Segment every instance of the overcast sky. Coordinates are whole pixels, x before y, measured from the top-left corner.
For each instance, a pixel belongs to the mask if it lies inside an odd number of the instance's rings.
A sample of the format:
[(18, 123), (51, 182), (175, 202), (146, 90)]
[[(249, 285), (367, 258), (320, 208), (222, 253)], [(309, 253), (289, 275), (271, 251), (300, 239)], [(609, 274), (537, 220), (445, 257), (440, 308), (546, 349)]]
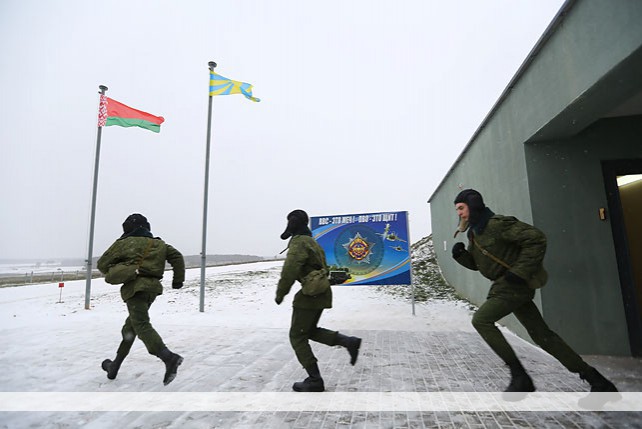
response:
[(130, 106), (166, 118), (158, 134), (139, 128), (107, 127), (103, 128), (96, 212), (94, 255), (99, 256), (122, 232), (121, 225), (126, 216), (137, 211), (147, 216), (154, 232), (185, 254), (200, 254), (201, 244), (209, 74), (207, 63), (215, 60), (220, 75), (253, 84), (258, 104), (236, 95), (213, 98), (207, 253), (273, 256), (286, 246), (280, 238), (288, 211), (301, 207), (312, 216), (408, 210), (412, 243), (431, 233), (430, 208), (426, 202), (563, 3), (559, 0), (357, 1), (236, 0), (222, 1), (78, 1), (0, 0), (0, 181), (0, 258), (86, 257), (87, 253), (100, 83), (110, 87), (106, 95)]

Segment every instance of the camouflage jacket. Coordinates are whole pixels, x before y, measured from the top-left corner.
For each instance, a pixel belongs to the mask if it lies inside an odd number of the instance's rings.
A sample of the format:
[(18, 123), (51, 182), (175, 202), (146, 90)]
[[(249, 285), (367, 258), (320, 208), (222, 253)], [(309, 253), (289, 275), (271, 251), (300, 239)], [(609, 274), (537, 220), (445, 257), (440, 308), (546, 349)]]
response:
[[(325, 254), (322, 248), (312, 237), (305, 235), (296, 235), (290, 239), (288, 246), (288, 253), (282, 269), (281, 276), (278, 285), (276, 294), (278, 298), (282, 298), (289, 293), (291, 288), (295, 281), (299, 281), (312, 271), (322, 268), (327, 269)], [(293, 301), (293, 307), (308, 309), (323, 309), (332, 307), (332, 292), (330, 287), (327, 292), (314, 296), (305, 295), (299, 290), (296, 294)]]
[(465, 267), (473, 270), (477, 270), (485, 277), (493, 281), (504, 275), (507, 269), (484, 254), (475, 242), (489, 253), (502, 260), (510, 266), (513, 273), (524, 279), (531, 279), (536, 273), (542, 269), (546, 248), (546, 237), (540, 230), (513, 217), (509, 216), (492, 215), (482, 232), (469, 231), (469, 243), (465, 252), (457, 257), (456, 261)]
[(183, 257), (181, 253), (158, 237), (154, 238), (149, 233), (144, 235), (132, 235), (118, 239), (106, 251), (97, 262), (98, 269), (105, 275), (111, 266), (121, 263), (140, 264), (138, 271), (139, 275), (133, 280), (122, 285), (120, 290), (122, 299), (126, 301), (139, 291), (152, 292), (158, 295), (162, 294), (163, 289), (160, 281), (164, 274), (166, 260), (173, 268), (173, 283), (182, 283), (185, 278), (185, 266)]

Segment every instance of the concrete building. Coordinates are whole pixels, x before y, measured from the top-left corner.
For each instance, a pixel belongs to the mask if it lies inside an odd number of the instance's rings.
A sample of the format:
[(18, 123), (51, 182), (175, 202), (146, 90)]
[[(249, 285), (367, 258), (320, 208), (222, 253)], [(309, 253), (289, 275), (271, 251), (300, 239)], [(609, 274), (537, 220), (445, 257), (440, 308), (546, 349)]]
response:
[[(569, 0), (562, 7), (430, 198), (433, 240), (439, 264), (446, 279), (459, 293), (480, 305), (485, 299), (490, 283), (480, 275), (458, 265), (451, 257), (452, 244), (466, 237), (452, 238), (457, 222), (453, 201), (460, 189), (473, 188), (482, 193), (488, 206), (498, 214), (512, 215), (543, 230), (549, 239), (545, 264), (550, 276), (547, 286), (537, 292), (536, 301), (549, 325), (581, 354), (642, 355), (642, 179), (642, 124), (642, 1), (620, 0)], [(529, 337), (512, 315), (501, 321), (519, 335)]]

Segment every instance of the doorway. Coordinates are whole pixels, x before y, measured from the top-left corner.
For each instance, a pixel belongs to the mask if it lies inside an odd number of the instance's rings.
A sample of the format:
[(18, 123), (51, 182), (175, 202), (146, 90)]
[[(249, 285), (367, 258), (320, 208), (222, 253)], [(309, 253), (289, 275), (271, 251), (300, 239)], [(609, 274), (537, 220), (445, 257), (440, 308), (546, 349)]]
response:
[(642, 356), (642, 159), (632, 159), (629, 160), (606, 161), (602, 163), (608, 206), (608, 216), (612, 229), (628, 329), (632, 356)]

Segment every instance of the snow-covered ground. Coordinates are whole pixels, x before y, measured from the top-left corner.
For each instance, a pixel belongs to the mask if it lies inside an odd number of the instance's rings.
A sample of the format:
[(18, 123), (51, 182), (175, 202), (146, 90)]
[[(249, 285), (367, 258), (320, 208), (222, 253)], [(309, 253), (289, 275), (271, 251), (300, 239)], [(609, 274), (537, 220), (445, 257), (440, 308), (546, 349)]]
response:
[[(186, 357), (176, 380), (168, 386), (162, 386), (163, 365), (157, 358), (149, 355), (140, 341), (136, 342), (117, 379), (110, 382), (100, 368), (101, 360), (113, 357), (120, 340), (120, 330), (127, 313), (118, 288), (96, 278), (92, 281), (91, 310), (85, 310), (85, 280), (65, 282), (61, 300), (58, 282), (0, 289), (0, 380), (0, 392), (175, 392), (248, 391), (247, 380), (264, 380), (248, 390), (270, 390), (270, 382), (258, 369), (234, 380), (223, 378), (218, 386), (204, 375), (217, 371), (217, 361), (232, 342), (248, 343), (245, 360), (253, 359), (252, 338), (273, 338), (272, 342), (288, 360), (294, 358), (287, 337), (291, 314), (291, 300), (298, 284), (279, 307), (273, 297), (283, 262), (261, 262), (249, 264), (207, 268), (206, 277), (205, 312), (199, 312), (200, 269), (188, 270), (185, 285), (180, 291), (171, 289), (171, 271), (164, 280), (165, 291), (153, 304), (150, 313), (152, 323), (170, 348)], [(333, 287), (334, 307), (324, 312), (320, 325), (350, 334), (350, 330), (437, 331), (471, 331), (469, 311), (466, 304), (452, 301), (439, 301), (417, 304), (413, 317), (411, 303), (382, 292), (378, 286)], [(108, 413), (53, 413), (0, 413), (0, 427), (39, 427), (55, 415), (55, 427), (74, 427), (91, 424), (95, 427), (110, 427)], [(146, 428), (145, 417), (136, 421)]]
[[(171, 270), (164, 279), (164, 294), (158, 297), (150, 310), (153, 325), (181, 326), (186, 325), (225, 328), (289, 328), (291, 299), (297, 288), (297, 284), (280, 307), (274, 303), (275, 290), (282, 264), (280, 261), (216, 267), (206, 269), (205, 304), (204, 312), (199, 312), (200, 294), (200, 269), (187, 270), (185, 285), (180, 291), (171, 289)], [(119, 294), (119, 287), (105, 283), (103, 277), (92, 280), (91, 311), (84, 310), (86, 280), (64, 282), (61, 304), (59, 282), (4, 288), (0, 289), (0, 319), (3, 335), (15, 328), (63, 327), (90, 324), (95, 321), (102, 325), (111, 324), (119, 331), (127, 312)], [(465, 304), (452, 301), (433, 301), (428, 312), (418, 303), (413, 317), (411, 304), (382, 293), (380, 287), (357, 286), (347, 287), (335, 286), (333, 290), (335, 306), (324, 313), (322, 320), (329, 325), (338, 324), (344, 329), (397, 330), (449, 330), (456, 329), (471, 330), (469, 313)], [(107, 335), (114, 329), (104, 331)]]
[[(164, 280), (165, 293), (157, 298), (150, 311), (151, 321), (170, 349), (185, 357), (177, 377), (168, 387), (162, 384), (164, 365), (136, 341), (116, 380), (108, 380), (100, 367), (103, 358), (113, 358), (120, 339), (120, 330), (127, 313), (117, 287), (105, 283), (102, 278), (92, 280), (91, 309), (85, 311), (85, 280), (65, 282), (61, 297), (58, 282), (0, 288), (0, 423), (0, 428), (110, 428), (115, 427), (192, 428), (235, 427), (244, 420), (239, 411), (257, 411), (276, 406), (280, 410), (315, 409), (344, 410), (354, 406), (360, 409), (380, 409), (382, 402), (392, 409), (419, 409), (438, 406), (458, 410), (461, 405), (485, 410), (502, 400), (493, 393), (474, 392), (475, 398), (461, 392), (417, 392), (411, 378), (401, 377), (395, 381), (396, 391), (351, 391), (349, 385), (323, 393), (323, 401), (316, 405), (315, 394), (301, 395), (290, 391), (291, 383), (305, 376), (295, 359), (288, 340), (292, 296), (299, 286), (295, 285), (280, 307), (275, 304), (273, 297), (283, 262), (259, 262), (241, 265), (211, 267), (206, 270), (205, 311), (200, 313), (200, 269), (188, 269), (184, 288), (171, 290), (171, 271)], [(415, 305), (415, 316), (408, 300), (386, 292), (385, 287), (337, 286), (333, 288), (334, 308), (324, 312), (320, 325), (350, 335), (354, 330), (369, 335), (371, 339), (411, 332), (447, 333), (455, 339), (472, 333), (470, 304), (454, 299), (432, 299)], [(331, 363), (337, 372), (328, 374), (336, 383), (344, 372), (349, 377), (359, 376), (357, 371), (374, 357), (367, 343), (362, 349), (362, 357), (357, 367), (349, 367), (345, 350), (313, 344), (313, 348), (327, 368)], [(535, 398), (534, 407), (539, 407), (542, 402), (564, 408), (569, 400), (577, 406), (577, 393), (558, 392), (559, 397)], [(281, 417), (267, 413), (265, 421), (249, 423), (245, 427), (291, 427)], [(639, 410), (634, 405), (642, 396), (635, 396), (622, 403), (623, 410)]]

